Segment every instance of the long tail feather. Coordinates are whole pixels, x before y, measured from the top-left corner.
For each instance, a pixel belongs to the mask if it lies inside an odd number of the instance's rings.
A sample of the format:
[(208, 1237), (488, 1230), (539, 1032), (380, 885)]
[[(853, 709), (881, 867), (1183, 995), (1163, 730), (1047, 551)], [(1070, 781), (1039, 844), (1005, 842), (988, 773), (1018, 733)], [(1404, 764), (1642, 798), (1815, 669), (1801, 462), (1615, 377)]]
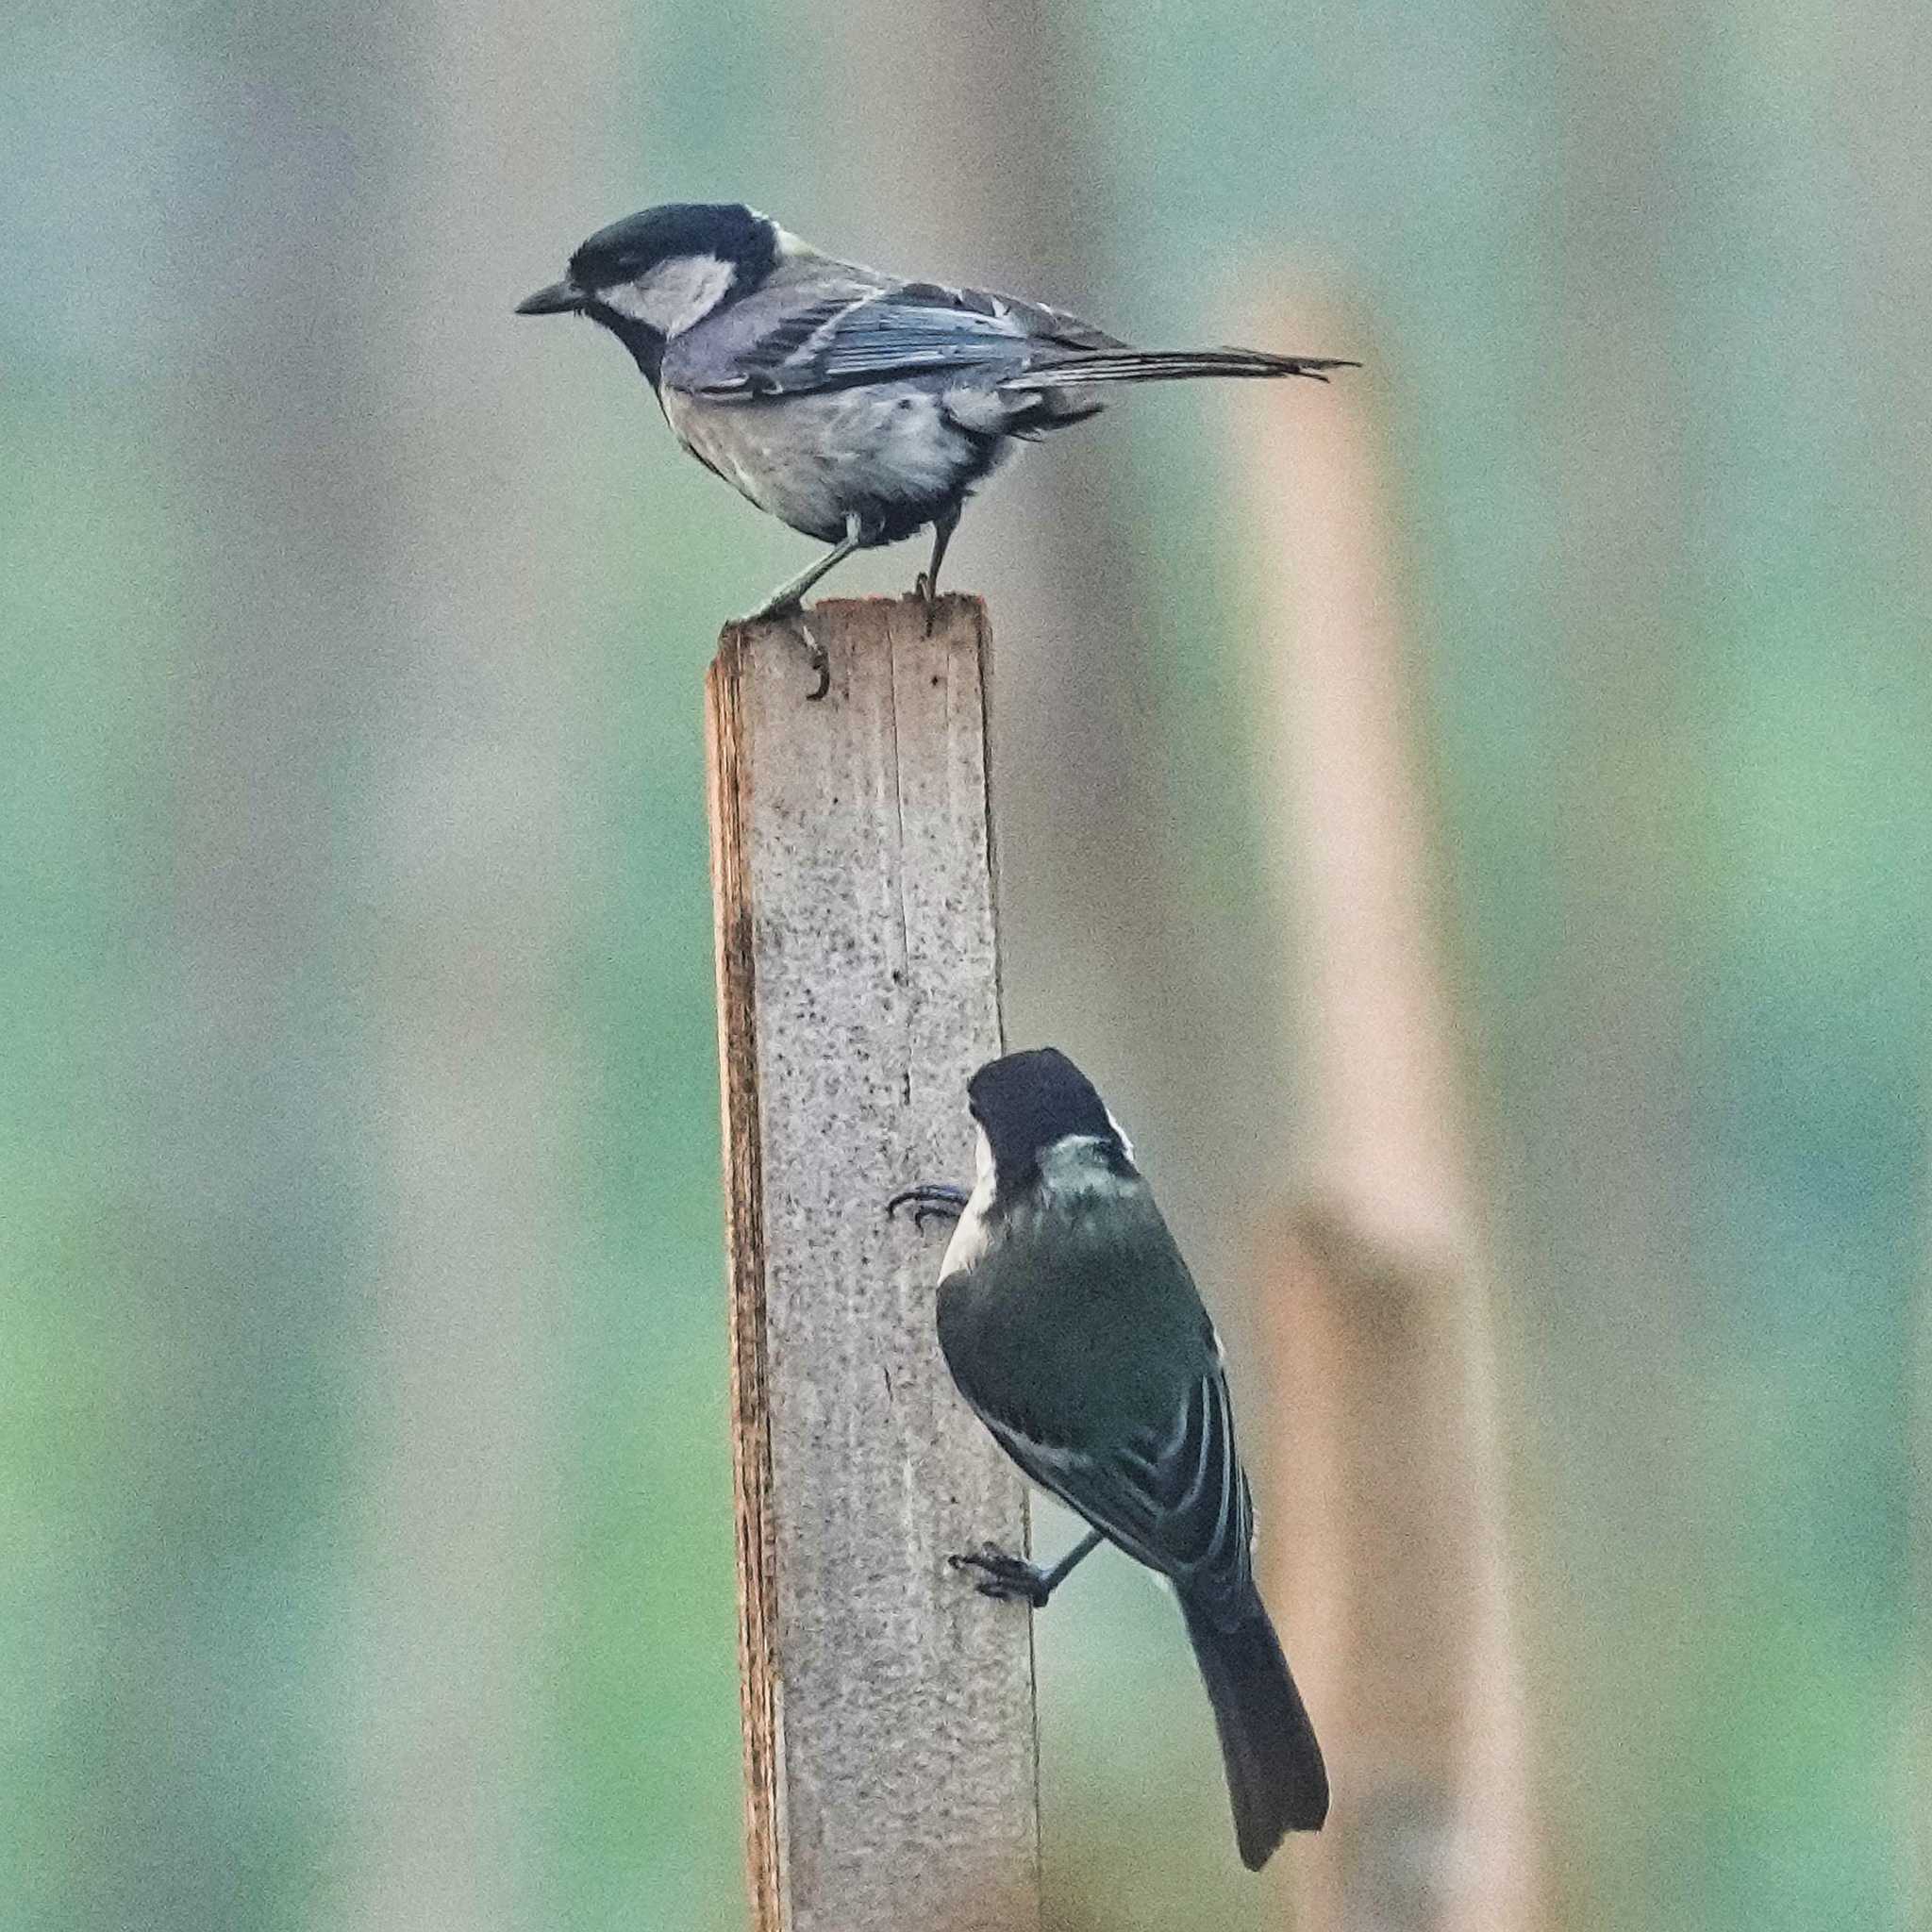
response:
[(1103, 383), (1153, 381), (1204, 377), (1266, 377), (1301, 376), (1326, 382), (1328, 371), (1361, 366), (1346, 358), (1284, 357), (1258, 351), (1231, 348), (1196, 351), (1101, 350), (1038, 366), (1005, 381), (1000, 387), (1006, 391), (1070, 389)]
[(1232, 1621), (1182, 1597), (1181, 1607), (1213, 1711), (1224, 1757), (1240, 1854), (1249, 1870), (1259, 1869), (1288, 1830), (1319, 1830), (1326, 1815), (1329, 1794), (1323, 1757), (1307, 1715), (1258, 1593), (1252, 1591)]

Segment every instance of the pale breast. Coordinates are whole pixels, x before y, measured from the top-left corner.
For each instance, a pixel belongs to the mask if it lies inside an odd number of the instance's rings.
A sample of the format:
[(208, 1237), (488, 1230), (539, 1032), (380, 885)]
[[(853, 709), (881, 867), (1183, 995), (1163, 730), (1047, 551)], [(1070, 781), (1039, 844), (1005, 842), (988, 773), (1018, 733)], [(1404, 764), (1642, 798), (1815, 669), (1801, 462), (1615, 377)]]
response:
[(990, 466), (988, 449), (951, 421), (933, 391), (909, 383), (876, 387), (860, 386), (824, 394), (718, 403), (664, 386), (664, 413), (681, 441), (756, 505), (795, 528), (829, 542), (843, 538), (847, 515), (856, 513), (874, 541), (891, 541), (926, 524)]
[(941, 1278), (972, 1270), (983, 1256), (989, 1241), (987, 1220), (991, 1208), (997, 1180), (991, 1146), (983, 1128), (976, 1127), (975, 1182), (941, 1260)]

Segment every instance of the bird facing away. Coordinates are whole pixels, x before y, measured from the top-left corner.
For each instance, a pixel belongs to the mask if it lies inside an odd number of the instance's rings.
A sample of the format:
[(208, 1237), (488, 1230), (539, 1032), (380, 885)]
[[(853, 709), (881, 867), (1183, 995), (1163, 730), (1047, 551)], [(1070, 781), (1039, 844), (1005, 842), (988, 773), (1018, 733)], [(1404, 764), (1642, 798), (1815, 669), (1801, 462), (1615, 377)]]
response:
[(1015, 443), (1097, 414), (1107, 385), (1193, 377), (1325, 376), (1349, 362), (1239, 349), (1141, 351), (1066, 313), (1008, 296), (906, 279), (825, 256), (743, 204), (674, 204), (644, 210), (595, 232), (571, 256), (567, 275), (522, 301), (519, 314), (582, 313), (608, 329), (629, 349), (683, 447), (759, 508), (832, 548), (772, 592), (744, 621), (792, 611), (814, 583), (854, 550), (896, 542), (929, 525), (935, 534), (929, 565), (917, 583), (930, 613), (941, 563), (966, 500)]
[(1043, 1605), (1062, 1579), (1104, 1537), (1172, 1582), (1205, 1683), (1219, 1735), (1241, 1860), (1258, 1870), (1288, 1831), (1320, 1829), (1329, 1795), (1322, 1752), (1253, 1577), (1251, 1491), (1237, 1455), (1220, 1343), (1192, 1280), (1122, 1131), (1091, 1084), (1065, 1056), (1050, 1048), (996, 1058), (973, 1075), (967, 1096), (979, 1134), (975, 1187), (920, 1186), (890, 1205), (958, 1219), (937, 1289), (937, 1326), (941, 1352), (964, 1398), (1026, 1475), (1085, 1517), (1092, 1530), (1058, 1566), (1044, 1571), (991, 1544), (951, 1561), (980, 1573), (982, 1592)]

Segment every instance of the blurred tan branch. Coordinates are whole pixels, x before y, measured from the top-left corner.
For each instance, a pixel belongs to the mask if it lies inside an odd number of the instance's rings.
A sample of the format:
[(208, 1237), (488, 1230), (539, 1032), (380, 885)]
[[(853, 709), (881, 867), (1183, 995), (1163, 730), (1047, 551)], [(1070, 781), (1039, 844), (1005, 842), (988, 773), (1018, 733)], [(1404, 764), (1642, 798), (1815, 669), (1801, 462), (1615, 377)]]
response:
[[(1299, 1925), (1521, 1932), (1539, 1923), (1537, 1857), (1526, 1788), (1524, 1723), (1505, 1538), (1489, 1295), (1458, 1021), (1442, 956), (1440, 837), (1415, 737), (1414, 706), (1365, 375), (1338, 382), (1317, 409), (1297, 393), (1266, 396), (1240, 419), (1239, 473), (1257, 553), (1266, 559), (1255, 657), (1263, 688), (1263, 763), (1275, 798), (1275, 845), (1298, 937), (1290, 1026), (1302, 1043), (1310, 1157), (1304, 1206), (1279, 1233), (1264, 1291), (1278, 1420), (1264, 1520), (1284, 1625), (1329, 1757), (1336, 1803), (1324, 1837), (1300, 1860)], [(1254, 330), (1258, 340), (1356, 340), (1350, 332), (1304, 315)]]

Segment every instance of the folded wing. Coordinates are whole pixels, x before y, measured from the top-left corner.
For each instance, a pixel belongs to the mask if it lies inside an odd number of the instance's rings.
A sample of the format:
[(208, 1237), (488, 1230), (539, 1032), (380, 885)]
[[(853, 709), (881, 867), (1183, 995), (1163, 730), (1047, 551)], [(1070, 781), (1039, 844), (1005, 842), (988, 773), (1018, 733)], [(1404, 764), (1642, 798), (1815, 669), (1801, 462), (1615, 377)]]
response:
[(1161, 1426), (1141, 1429), (1099, 1456), (1046, 1441), (974, 1404), (988, 1426), (1024, 1472), (1140, 1561), (1209, 1599), (1240, 1596), (1251, 1582), (1252, 1506), (1248, 1484), (1235, 1454), (1231, 1411), (1225, 1378), (1218, 1365), (1195, 1381), (1181, 1408)]
[(840, 294), (779, 316), (734, 347), (729, 376), (693, 386), (697, 392), (720, 399), (818, 394), (852, 386), (966, 371), (983, 371), (989, 387), (1019, 375), (1038, 361), (1063, 357), (1124, 352), (1126, 345), (1071, 316), (1043, 307), (979, 291), (914, 282)]

